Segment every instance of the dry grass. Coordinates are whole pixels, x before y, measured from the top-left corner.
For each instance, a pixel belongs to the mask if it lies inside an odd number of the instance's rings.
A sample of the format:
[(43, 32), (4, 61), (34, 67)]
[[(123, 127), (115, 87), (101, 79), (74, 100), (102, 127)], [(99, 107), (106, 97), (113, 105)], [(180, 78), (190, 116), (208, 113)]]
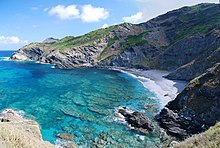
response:
[(9, 113), (3, 118), (8, 119), (9, 119), (10, 122), (0, 122), (0, 148), (54, 148), (56, 147), (48, 142), (43, 141), (41, 135), (40, 131), (39, 126), (36, 121), (28, 120), (16, 116), (12, 113)]
[(176, 145), (175, 148), (219, 148), (220, 146), (220, 122), (215, 125), (216, 126), (211, 127), (206, 131), (204, 133), (198, 134), (189, 138), (182, 142)]

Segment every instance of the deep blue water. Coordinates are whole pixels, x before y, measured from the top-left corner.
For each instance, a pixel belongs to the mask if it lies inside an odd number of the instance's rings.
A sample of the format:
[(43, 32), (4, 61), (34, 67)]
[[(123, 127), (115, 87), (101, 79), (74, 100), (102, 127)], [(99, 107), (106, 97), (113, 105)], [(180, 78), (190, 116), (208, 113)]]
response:
[[(156, 112), (155, 110), (146, 110), (142, 105), (152, 105), (156, 108), (158, 108), (159, 104), (152, 93), (151, 93), (139, 82), (135, 78), (120, 72), (102, 69), (92, 69), (88, 68), (67, 70), (55, 69), (51, 68), (51, 65), (44, 65), (31, 62), (19, 62), (5, 61), (4, 58), (0, 58), (0, 109), (11, 108), (24, 111), (26, 119), (27, 118), (36, 120), (40, 125), (43, 139), (55, 143), (57, 133), (70, 133), (75, 137), (74, 142), (80, 145), (89, 146), (95, 141), (100, 138), (100, 135), (104, 135), (112, 141), (110, 147), (116, 147), (119, 145), (127, 147), (145, 147), (145, 145), (153, 146), (159, 142), (159, 136), (156, 134), (145, 135), (145, 140), (141, 140), (136, 136), (141, 134), (133, 131), (132, 131), (125, 126), (118, 122), (114, 121), (115, 117), (114, 112), (117, 107), (126, 105), (133, 109), (137, 109), (145, 112), (148, 117), (152, 119)], [(0, 57), (8, 57), (13, 53), (10, 51), (0, 51)]]

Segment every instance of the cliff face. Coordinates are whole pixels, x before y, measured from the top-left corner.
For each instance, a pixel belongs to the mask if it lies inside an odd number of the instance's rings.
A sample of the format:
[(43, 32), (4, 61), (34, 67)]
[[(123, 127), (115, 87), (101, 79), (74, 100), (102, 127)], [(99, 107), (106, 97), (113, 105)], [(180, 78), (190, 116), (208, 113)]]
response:
[[(220, 5), (216, 4), (202, 4), (191, 7), (184, 7), (180, 9), (169, 12), (145, 23), (136, 25), (126, 23), (109, 27), (105, 29), (100, 29), (78, 37), (69, 36), (59, 40), (50, 38), (41, 43), (32, 43), (20, 49), (10, 57), (13, 60), (23, 60), (30, 61), (30, 60), (54, 64), (60, 68), (70, 68), (86, 66), (114, 66), (140, 68), (148, 69), (150, 68), (154, 68), (172, 71), (168, 78), (190, 80), (206, 71), (206, 69), (211, 67), (215, 62), (220, 62), (218, 57), (206, 58), (213, 55), (214, 52), (218, 52), (217, 48), (220, 47)], [(204, 57), (212, 64), (206, 64), (209, 62), (203, 62)], [(203, 67), (198, 67), (202, 63)]]
[(3, 148), (29, 148), (55, 148), (55, 145), (53, 145), (48, 142), (43, 141), (42, 138), (40, 131), (39, 126), (35, 121), (29, 120), (24, 119), (18, 116), (17, 113), (10, 109), (6, 109), (0, 116), (0, 147)]
[(60, 68), (70, 68), (87, 66), (93, 66), (104, 59), (110, 56), (117, 54), (122, 51), (115, 49), (120, 46), (119, 43), (120, 41), (125, 39), (128, 35), (137, 35), (143, 32), (144, 28), (134, 25), (124, 23), (126, 24), (117, 25), (104, 29), (100, 29), (78, 37), (69, 36), (64, 38), (60, 40), (52, 39), (51, 38), (47, 39), (41, 43), (32, 43), (20, 49), (14, 54), (10, 57), (13, 60), (38, 61), (44, 63), (50, 63), (55, 65)]
[(216, 122), (220, 121), (220, 63), (217, 63), (211, 68), (207, 70), (208, 71), (192, 80), (184, 90), (178, 95), (176, 99), (168, 103), (164, 109), (163, 108), (158, 117), (158, 120), (161, 126), (167, 130), (169, 134), (178, 137), (179, 139), (183, 139), (190, 135), (198, 133), (205, 130), (209, 127), (214, 125)]

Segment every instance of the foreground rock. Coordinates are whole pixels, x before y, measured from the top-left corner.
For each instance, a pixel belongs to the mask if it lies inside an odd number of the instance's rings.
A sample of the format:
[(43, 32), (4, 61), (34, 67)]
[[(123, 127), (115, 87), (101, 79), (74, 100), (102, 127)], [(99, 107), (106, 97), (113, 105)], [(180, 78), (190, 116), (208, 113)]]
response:
[(130, 128), (143, 133), (146, 134), (154, 130), (154, 129), (150, 120), (144, 113), (136, 111), (133, 111), (126, 107), (120, 107), (116, 112), (117, 116), (120, 118), (122, 118), (122, 121), (125, 120), (129, 126)]
[(36, 122), (31, 120), (27, 120), (19, 116), (16, 112), (11, 109), (7, 109), (1, 113), (0, 116), (0, 147), (3, 148), (55, 148), (55, 145), (53, 145), (48, 142), (42, 140), (42, 137), (40, 131), (39, 126)]
[(178, 95), (176, 99), (168, 103), (164, 109), (162, 110), (157, 118), (161, 126), (168, 131), (166, 132), (171, 135), (176, 137), (181, 140), (193, 134), (199, 133), (207, 129), (211, 126), (213, 126), (216, 122), (220, 121), (220, 63), (216, 64), (210, 69), (205, 73), (198, 77), (192, 80), (188, 85), (183, 91), (183, 92)]

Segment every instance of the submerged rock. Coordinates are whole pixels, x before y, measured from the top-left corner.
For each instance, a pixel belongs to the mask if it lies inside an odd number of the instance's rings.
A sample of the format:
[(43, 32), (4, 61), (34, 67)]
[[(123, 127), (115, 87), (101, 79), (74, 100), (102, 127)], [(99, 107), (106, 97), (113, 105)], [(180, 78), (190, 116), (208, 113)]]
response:
[(65, 140), (70, 141), (74, 140), (74, 137), (70, 134), (65, 133), (61, 133), (56, 136), (60, 138), (60, 139), (64, 139)]
[(62, 148), (78, 148), (78, 147), (75, 143), (71, 142), (63, 142), (61, 145)]

